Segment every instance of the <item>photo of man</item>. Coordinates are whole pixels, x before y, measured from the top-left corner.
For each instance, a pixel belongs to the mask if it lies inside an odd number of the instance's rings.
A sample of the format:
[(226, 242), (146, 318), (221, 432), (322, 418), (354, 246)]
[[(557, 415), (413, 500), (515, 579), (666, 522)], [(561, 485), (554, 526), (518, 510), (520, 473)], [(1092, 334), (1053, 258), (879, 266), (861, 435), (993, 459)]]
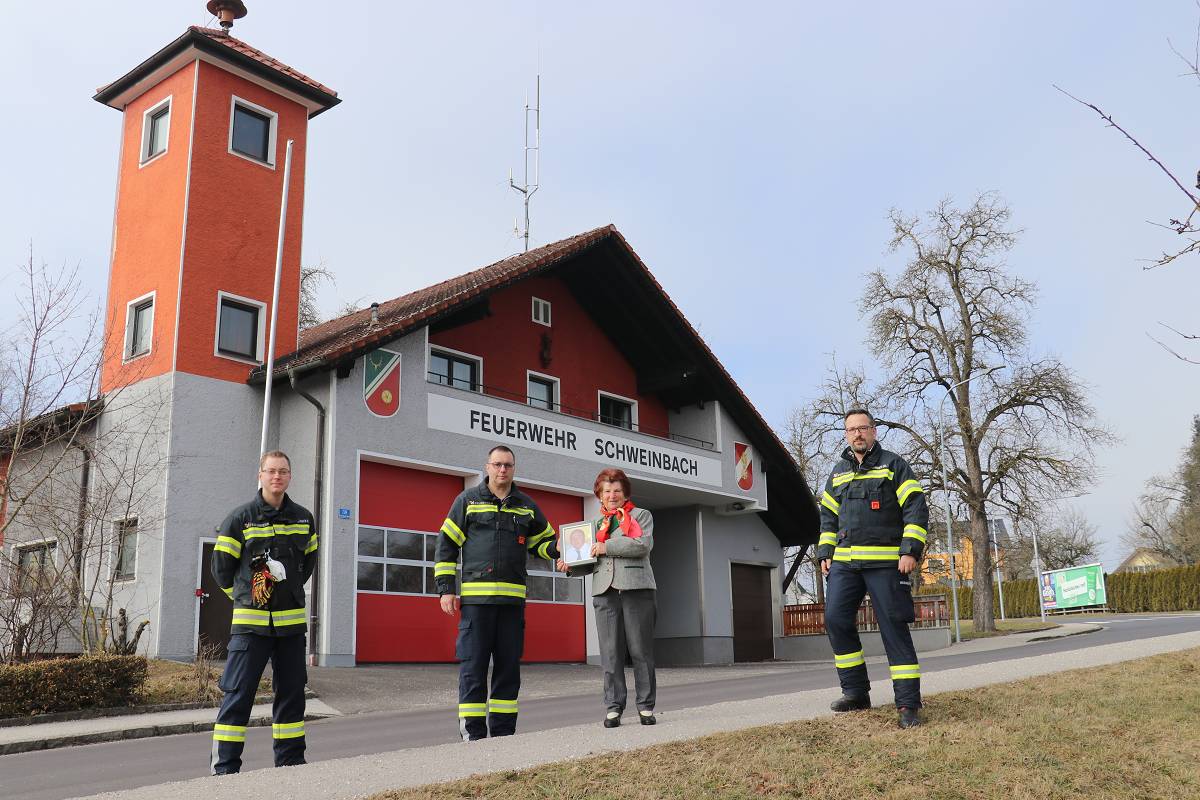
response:
[(578, 523), (573, 525), (565, 525), (561, 527), (563, 541), (562, 558), (565, 564), (572, 565), (590, 563), (595, 560), (591, 552), (593, 541), (591, 525), (587, 523)]

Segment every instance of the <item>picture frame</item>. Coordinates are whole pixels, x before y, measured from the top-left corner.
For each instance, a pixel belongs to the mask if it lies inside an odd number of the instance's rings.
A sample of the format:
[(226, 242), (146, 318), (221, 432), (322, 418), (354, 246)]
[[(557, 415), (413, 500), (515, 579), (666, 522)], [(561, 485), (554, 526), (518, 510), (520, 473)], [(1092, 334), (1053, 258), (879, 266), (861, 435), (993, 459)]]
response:
[(595, 540), (592, 523), (585, 521), (561, 525), (559, 529), (559, 546), (560, 556), (565, 564), (571, 567), (595, 563), (597, 559), (591, 555), (591, 547)]

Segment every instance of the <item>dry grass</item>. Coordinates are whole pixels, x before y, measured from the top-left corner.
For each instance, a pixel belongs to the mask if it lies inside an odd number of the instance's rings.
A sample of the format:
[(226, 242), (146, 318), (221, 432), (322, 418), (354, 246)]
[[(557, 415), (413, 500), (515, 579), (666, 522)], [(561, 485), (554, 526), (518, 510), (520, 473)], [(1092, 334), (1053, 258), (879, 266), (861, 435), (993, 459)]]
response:
[(979, 638), (987, 638), (1021, 632), (1027, 632), (1053, 629), (1059, 627), (1060, 623), (1049, 621), (1044, 622), (1038, 617), (1001, 620), (995, 620), (996, 632), (976, 632), (972, 620), (960, 620), (961, 635), (964, 640)]
[(931, 696), (925, 711), (926, 725), (909, 731), (898, 730), (893, 709), (746, 730), (635, 751), (477, 777), (451, 783), (374, 795), (374, 800), (477, 798), (571, 798), (638, 800), (653, 798), (884, 798), (888, 800), (958, 800), (963, 799), (1046, 800), (1090, 798), (1109, 800), (1170, 800), (1200, 797), (1200, 649), (981, 689)]
[[(194, 663), (185, 663), (154, 659), (149, 660), (149, 672), (140, 700), (141, 704), (148, 705), (201, 702), (217, 704), (224, 695), (217, 685), (221, 672), (221, 665), (203, 658)], [(260, 683), (259, 694), (270, 693), (271, 687), (270, 677), (264, 677)]]

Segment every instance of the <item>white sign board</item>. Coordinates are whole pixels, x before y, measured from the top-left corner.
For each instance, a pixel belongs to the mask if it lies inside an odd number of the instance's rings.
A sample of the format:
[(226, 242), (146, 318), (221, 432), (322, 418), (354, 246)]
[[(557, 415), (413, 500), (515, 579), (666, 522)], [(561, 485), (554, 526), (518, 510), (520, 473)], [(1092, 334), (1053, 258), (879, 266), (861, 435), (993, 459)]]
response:
[(718, 459), (581, 427), (535, 417), (435, 394), (428, 394), (428, 427), (434, 429), (581, 459), (629, 471), (721, 487), (721, 464)]

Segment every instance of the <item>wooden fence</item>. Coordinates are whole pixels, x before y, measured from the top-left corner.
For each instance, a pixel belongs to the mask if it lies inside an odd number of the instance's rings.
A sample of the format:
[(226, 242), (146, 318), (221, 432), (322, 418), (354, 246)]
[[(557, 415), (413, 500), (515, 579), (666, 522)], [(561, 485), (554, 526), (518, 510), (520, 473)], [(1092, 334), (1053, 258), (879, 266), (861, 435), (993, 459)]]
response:
[[(825, 633), (824, 618), (824, 604), (784, 605), (783, 612), (783, 635), (808, 635)], [(949, 611), (947, 595), (923, 595), (914, 598), (916, 621), (909, 626), (915, 628), (928, 628), (945, 627), (949, 625)], [(857, 626), (860, 631), (878, 631), (878, 626), (875, 611), (868, 597), (858, 609), (857, 618)]]

